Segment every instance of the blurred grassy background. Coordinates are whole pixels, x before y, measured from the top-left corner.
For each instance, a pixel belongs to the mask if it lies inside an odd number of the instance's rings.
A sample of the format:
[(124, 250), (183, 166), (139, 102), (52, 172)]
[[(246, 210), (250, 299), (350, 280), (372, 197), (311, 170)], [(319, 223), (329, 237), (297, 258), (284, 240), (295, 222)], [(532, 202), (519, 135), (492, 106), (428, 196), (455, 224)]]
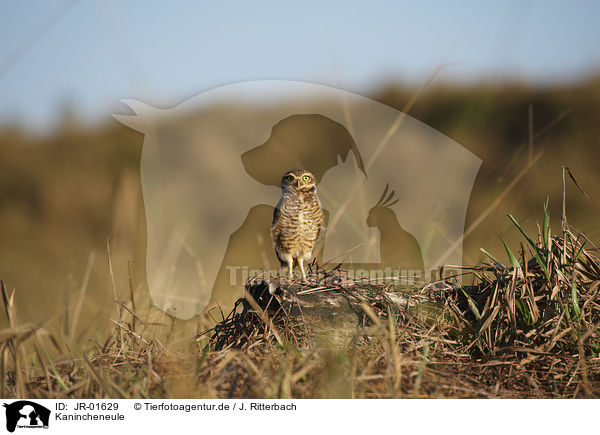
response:
[[(145, 246), (145, 220), (139, 178), (139, 163), (144, 136), (114, 121), (94, 127), (78, 121), (73, 112), (65, 111), (60, 127), (47, 134), (34, 134), (18, 125), (5, 125), (0, 131), (0, 275), (11, 292), (15, 288), (19, 322), (50, 321), (49, 328), (58, 327), (58, 317), (65, 315), (80, 291), (91, 252), (95, 252), (80, 324), (85, 327), (109, 325), (113, 303), (106, 242), (110, 241), (117, 292), (129, 292), (130, 277), (137, 295), (147, 295), (144, 266)], [(532, 107), (534, 133), (533, 154), (543, 151), (541, 158), (464, 241), (464, 263), (473, 264), (482, 260), (481, 247), (503, 258), (499, 234), (510, 244), (518, 243), (520, 236), (505, 216), (509, 211), (527, 228), (533, 230), (542, 213), (544, 201), (548, 195), (554, 230), (559, 229), (561, 202), (561, 165), (569, 166), (591, 199), (586, 198), (569, 183), (567, 190), (567, 207), (570, 223), (600, 244), (600, 178), (598, 168), (600, 157), (600, 75), (576, 82), (534, 87), (515, 82), (468, 84), (443, 83), (426, 88), (410, 111), (411, 115), (448, 136), (480, 157), (483, 163), (473, 190), (465, 227), (469, 228), (481, 214), (488, 210), (509, 184), (527, 166), (529, 159), (529, 112)], [(415, 89), (400, 83), (390, 83), (368, 96), (401, 110), (414, 94)]]

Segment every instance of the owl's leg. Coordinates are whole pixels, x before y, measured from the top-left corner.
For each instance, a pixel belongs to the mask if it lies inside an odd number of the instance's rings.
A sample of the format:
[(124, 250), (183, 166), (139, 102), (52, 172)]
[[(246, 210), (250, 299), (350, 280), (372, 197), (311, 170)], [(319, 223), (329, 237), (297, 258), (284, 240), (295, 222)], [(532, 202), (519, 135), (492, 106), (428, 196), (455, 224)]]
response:
[(302, 279), (305, 283), (307, 280), (307, 279), (304, 268), (304, 259), (305, 258), (301, 257), (298, 259), (298, 263), (301, 271)]
[(292, 255), (288, 253), (282, 254), (284, 253), (278, 253), (279, 260), (280, 260), (281, 267), (282, 273), (285, 266), (286, 267), (287, 267), (288, 276), (290, 281), (292, 280), (293, 276), (293, 260), (294, 262)]
[(285, 260), (287, 260), (288, 270), (288, 277), (290, 281), (290, 283), (293, 279), (293, 262), (294, 262), (292, 257), (291, 255)]

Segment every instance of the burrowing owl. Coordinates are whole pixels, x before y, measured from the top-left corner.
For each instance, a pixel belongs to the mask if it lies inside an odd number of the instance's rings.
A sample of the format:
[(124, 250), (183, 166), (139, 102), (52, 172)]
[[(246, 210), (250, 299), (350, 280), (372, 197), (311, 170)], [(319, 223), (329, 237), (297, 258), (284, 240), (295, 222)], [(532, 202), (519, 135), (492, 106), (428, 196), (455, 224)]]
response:
[(317, 194), (315, 177), (309, 171), (294, 169), (284, 174), (281, 181), (282, 195), (274, 211), (271, 233), (275, 250), (282, 267), (287, 266), (290, 281), (293, 277), (293, 266), (295, 262), (299, 265), (303, 280), (307, 280), (304, 268), (304, 263), (310, 260), (314, 246), (321, 233), (323, 216), (319, 199)]

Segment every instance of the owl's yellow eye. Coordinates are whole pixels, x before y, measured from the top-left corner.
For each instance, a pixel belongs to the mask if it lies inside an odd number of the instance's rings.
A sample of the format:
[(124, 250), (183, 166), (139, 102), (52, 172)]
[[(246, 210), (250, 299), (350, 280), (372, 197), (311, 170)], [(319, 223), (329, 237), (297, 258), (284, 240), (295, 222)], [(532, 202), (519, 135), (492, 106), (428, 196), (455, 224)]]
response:
[(285, 175), (285, 179), (288, 181), (293, 181), (294, 179), (295, 178), (291, 175), (287, 175), (286, 177)]
[(309, 177), (311, 176), (305, 175), (302, 177), (303, 181), (309, 182), (311, 178)]

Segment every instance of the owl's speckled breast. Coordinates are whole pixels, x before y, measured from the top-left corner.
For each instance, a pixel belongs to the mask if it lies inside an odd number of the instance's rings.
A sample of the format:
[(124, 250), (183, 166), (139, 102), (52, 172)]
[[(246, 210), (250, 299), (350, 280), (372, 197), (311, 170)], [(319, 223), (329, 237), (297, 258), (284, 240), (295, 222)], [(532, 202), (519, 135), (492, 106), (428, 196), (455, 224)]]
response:
[(303, 263), (310, 260), (314, 247), (320, 235), (322, 223), (322, 214), (320, 202), (318, 198), (313, 175), (307, 172), (299, 170), (294, 170), (287, 173), (284, 177), (282, 183), (282, 195), (275, 209), (271, 232), (275, 250), (282, 265), (287, 265), (291, 269), (293, 263), (297, 262), (302, 272), (303, 278), (305, 278)]

